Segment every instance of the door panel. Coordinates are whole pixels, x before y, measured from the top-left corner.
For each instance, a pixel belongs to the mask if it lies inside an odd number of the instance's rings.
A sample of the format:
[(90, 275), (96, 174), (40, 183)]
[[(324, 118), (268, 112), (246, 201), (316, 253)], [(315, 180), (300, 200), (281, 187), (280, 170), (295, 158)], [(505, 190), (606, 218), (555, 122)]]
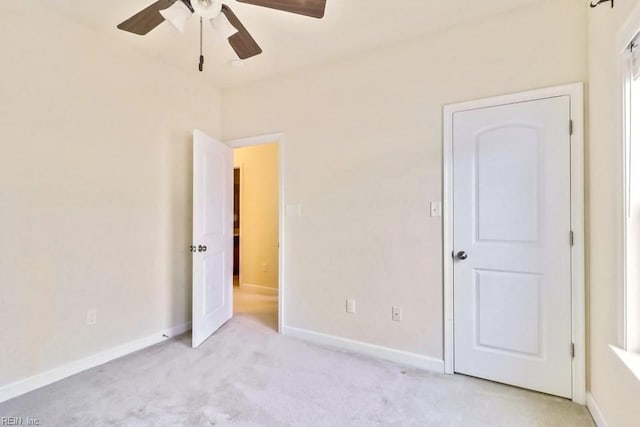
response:
[(195, 250), (193, 262), (193, 308), (192, 347), (197, 347), (227, 321), (232, 317), (233, 278), (232, 274), (233, 244), (233, 167), (232, 150), (225, 145), (197, 130), (194, 133), (194, 228), (193, 235)]
[(571, 311), (570, 216), (570, 97), (552, 98), (456, 113), (454, 117), (454, 250), (468, 253), (468, 258), (454, 260), (454, 297), (455, 371), (496, 381), (571, 398)]
[[(224, 283), (225, 274), (224, 261), (224, 253), (218, 253), (211, 255), (204, 255), (204, 259), (202, 261), (203, 280), (215, 280)], [(225, 302), (224, 291), (221, 287), (216, 286), (204, 287), (203, 312), (208, 315), (223, 307)]]
[[(538, 170), (539, 160), (538, 155), (540, 138), (537, 129), (515, 125), (511, 125), (485, 132), (479, 135), (477, 140), (476, 183), (483, 183), (476, 186), (476, 199), (478, 204), (477, 227), (478, 241), (528, 241), (533, 242), (538, 240), (539, 211)], [(504, 203), (509, 203), (510, 209), (503, 209)], [(512, 141), (519, 141), (515, 145)]]
[[(205, 193), (210, 190), (224, 189), (226, 184), (225, 179), (226, 168), (224, 156), (225, 152), (207, 152), (204, 159), (202, 161), (202, 165), (204, 169), (204, 177), (203, 184)], [(205, 234), (222, 234), (224, 229), (224, 221), (225, 217), (224, 206), (224, 198), (217, 195), (214, 197), (206, 197), (204, 201), (205, 212), (204, 214), (205, 220), (203, 224)]]
[[(475, 307), (477, 331), (475, 346), (506, 352), (541, 357), (540, 322), (540, 305), (541, 275), (508, 272), (486, 271), (476, 270), (475, 281)], [(504, 305), (503, 301), (510, 301)], [(510, 325), (507, 329), (504, 325)]]

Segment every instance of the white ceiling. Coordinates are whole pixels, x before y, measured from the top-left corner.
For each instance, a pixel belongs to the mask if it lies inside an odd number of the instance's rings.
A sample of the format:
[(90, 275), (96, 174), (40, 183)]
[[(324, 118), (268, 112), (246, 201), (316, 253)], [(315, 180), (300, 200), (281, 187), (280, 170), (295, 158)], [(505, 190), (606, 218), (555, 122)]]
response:
[[(205, 27), (205, 77), (218, 87), (236, 86), (268, 77), (285, 74), (295, 70), (346, 57), (381, 46), (416, 37), (422, 34), (520, 7), (534, 0), (327, 0), (326, 16), (320, 20), (240, 3), (233, 0), (226, 0), (228, 4), (251, 33), (263, 50), (262, 54), (248, 60), (243, 68), (230, 67), (230, 61), (237, 57), (227, 42), (217, 40), (210, 27)], [(142, 37), (117, 30), (116, 25), (150, 4), (155, 0), (42, 0), (65, 15), (123, 43), (128, 44), (192, 73), (196, 73), (199, 53), (198, 21), (194, 16), (185, 35), (179, 34), (166, 22), (147, 35)]]

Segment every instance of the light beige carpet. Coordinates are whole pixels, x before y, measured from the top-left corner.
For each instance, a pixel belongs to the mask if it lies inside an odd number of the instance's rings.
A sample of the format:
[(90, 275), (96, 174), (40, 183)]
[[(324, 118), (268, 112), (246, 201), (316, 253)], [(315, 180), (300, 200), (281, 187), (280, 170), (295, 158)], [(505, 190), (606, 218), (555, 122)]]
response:
[(234, 285), (234, 315), (239, 316), (250, 317), (274, 331), (278, 330), (278, 295), (266, 290), (260, 290), (241, 288)]
[(594, 426), (586, 409), (565, 400), (463, 376), (446, 376), (404, 367), (393, 363), (314, 345), (278, 335), (273, 331), (277, 298), (244, 294), (236, 298), (237, 306), (245, 309), (197, 350), (190, 349), (190, 334), (185, 335), (77, 375), (0, 405), (0, 416), (38, 417), (42, 426), (401, 426), (481, 426), (494, 427), (559, 426)]

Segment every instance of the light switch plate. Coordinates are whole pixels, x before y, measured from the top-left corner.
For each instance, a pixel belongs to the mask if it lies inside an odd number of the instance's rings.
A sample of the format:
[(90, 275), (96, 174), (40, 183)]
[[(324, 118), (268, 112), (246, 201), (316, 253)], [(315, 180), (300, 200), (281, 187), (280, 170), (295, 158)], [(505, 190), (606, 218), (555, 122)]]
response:
[(301, 205), (299, 204), (288, 204), (286, 207), (286, 216), (289, 217), (300, 217), (301, 215)]
[(355, 299), (347, 299), (346, 304), (346, 312), (351, 314), (356, 313), (356, 304)]
[(442, 215), (442, 206), (441, 202), (437, 201), (432, 201), (430, 204), (430, 211), (431, 217), (441, 217)]

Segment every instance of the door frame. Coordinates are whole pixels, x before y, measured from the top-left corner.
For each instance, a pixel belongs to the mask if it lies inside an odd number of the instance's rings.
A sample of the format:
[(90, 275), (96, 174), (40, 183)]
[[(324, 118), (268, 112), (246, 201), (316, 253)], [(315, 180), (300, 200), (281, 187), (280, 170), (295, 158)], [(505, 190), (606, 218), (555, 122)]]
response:
[(273, 133), (224, 141), (223, 143), (234, 149), (267, 144), (272, 143), (277, 143), (279, 151), (279, 163), (278, 167), (279, 181), (279, 237), (278, 260), (278, 333), (282, 333), (283, 329), (285, 312), (284, 307), (284, 260), (285, 236), (285, 210), (284, 206), (285, 176), (285, 165), (284, 161), (285, 143), (283, 133)]
[(571, 139), (571, 227), (574, 234), (574, 243), (571, 249), (572, 337), (575, 353), (572, 364), (572, 401), (584, 405), (586, 397), (586, 344), (585, 321), (586, 300), (585, 293), (585, 238), (584, 215), (584, 93), (583, 82), (564, 85), (448, 105), (444, 106), (443, 151), (443, 269), (444, 291), (444, 365), (446, 374), (454, 374), (454, 285), (453, 276), (454, 262), (450, 255), (453, 250), (454, 215), (453, 194), (453, 138), (454, 114), (458, 112), (545, 99), (562, 96), (570, 96), (572, 131)]
[[(240, 181), (239, 202), (238, 200), (239, 206), (240, 217), (239, 220), (239, 245), (242, 238), (242, 223), (243, 193), (243, 174), (244, 168), (242, 164), (241, 166), (237, 167), (234, 166), (234, 179), (235, 177), (235, 170), (238, 169), (239, 171)], [(239, 285), (243, 284), (242, 271), (241, 267), (242, 265), (242, 250), (240, 245), (238, 257), (238, 271)], [(234, 234), (234, 240), (235, 238), (235, 232)], [(234, 245), (235, 247), (235, 240)]]

